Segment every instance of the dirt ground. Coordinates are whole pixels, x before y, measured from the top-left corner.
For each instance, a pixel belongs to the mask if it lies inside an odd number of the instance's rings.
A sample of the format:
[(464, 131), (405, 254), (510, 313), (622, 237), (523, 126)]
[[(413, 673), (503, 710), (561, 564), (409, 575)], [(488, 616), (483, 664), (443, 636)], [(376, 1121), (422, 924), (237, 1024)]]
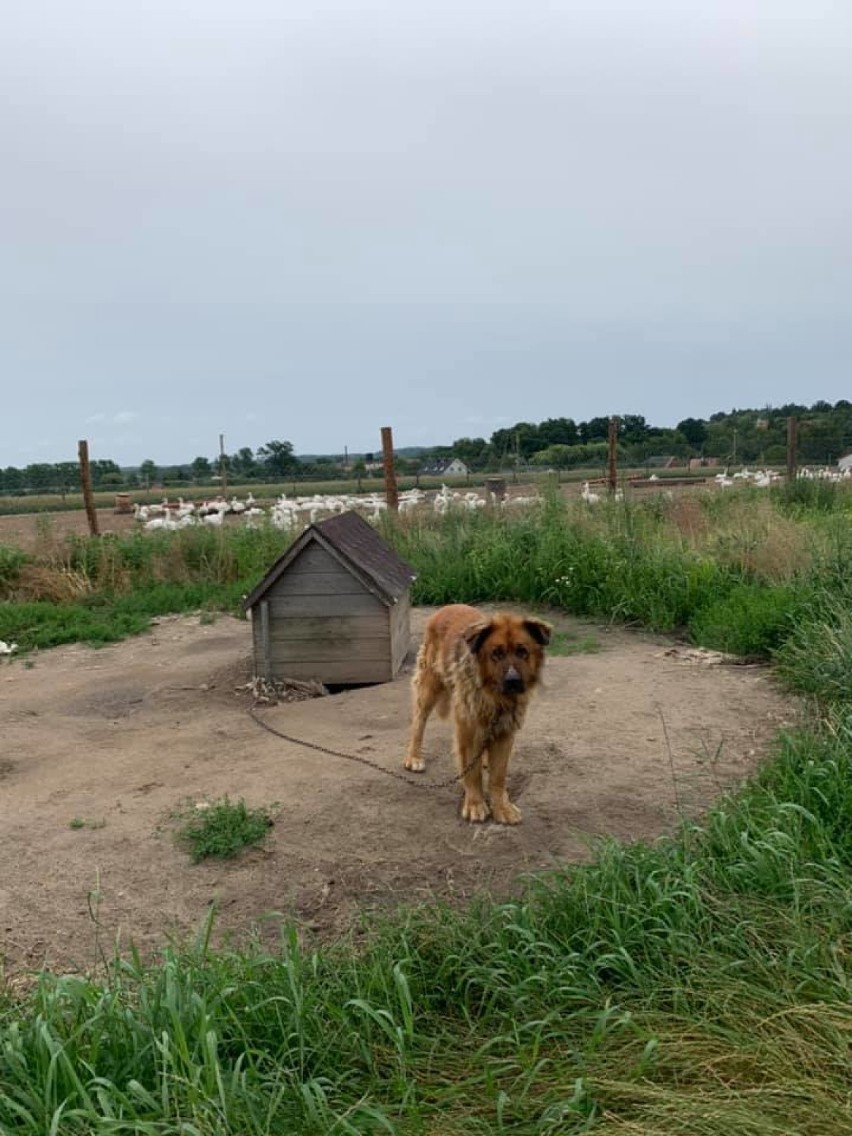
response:
[[(74, 645), (0, 662), (0, 963), (9, 975), (46, 965), (65, 971), (90, 971), (104, 952), (134, 942), (145, 954), (197, 931), (215, 904), (217, 937), (277, 936), (282, 920), (295, 919), (305, 935), (332, 936), (380, 908), (441, 897), (461, 902), (481, 888), (503, 897), (517, 890), (522, 873), (585, 859), (596, 837), (653, 838), (755, 768), (773, 732), (795, 714), (763, 668), (721, 665), (658, 637), (584, 625), (556, 616), (559, 627), (597, 641), (598, 652), (549, 658), (545, 687), (533, 704), (510, 767), (509, 790), (524, 812), (521, 826), (468, 825), (459, 818), (460, 791), (453, 787), (424, 792), (367, 766), (292, 744), (262, 729), (249, 715), (250, 625), (224, 615), (211, 624), (196, 616), (166, 617), (140, 638), (100, 649)], [(400, 770), (408, 728), (410, 669), (427, 610), (412, 613), (412, 655), (396, 682), (257, 710), (275, 729)], [(274, 808), (275, 823), (264, 846), (247, 850), (236, 861), (193, 864), (174, 839), (174, 810), (227, 796)], [(449, 725), (433, 720), (426, 733), (427, 782), (452, 775)]]
[[(89, 534), (88, 519), (83, 509), (53, 512), (17, 514), (0, 516), (0, 545), (15, 546), (31, 553), (48, 552), (70, 535), (84, 536)], [(99, 534), (135, 531), (141, 527), (132, 514), (116, 514), (113, 508), (97, 509)], [(226, 516), (225, 523), (243, 525), (242, 519), (236, 516)]]

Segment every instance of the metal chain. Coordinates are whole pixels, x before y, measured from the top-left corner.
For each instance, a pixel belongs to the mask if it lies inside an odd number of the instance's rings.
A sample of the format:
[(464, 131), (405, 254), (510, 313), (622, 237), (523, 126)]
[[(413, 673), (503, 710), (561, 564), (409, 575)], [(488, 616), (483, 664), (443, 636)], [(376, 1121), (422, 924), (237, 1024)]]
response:
[(288, 742), (323, 753), (359, 763), (416, 788), (428, 790), (439, 790), (456, 784), (481, 761), (481, 753), (465, 766), (460, 773), (441, 781), (433, 782), (413, 779), (395, 770), (389, 769), (365, 757), (335, 750), (320, 744), (291, 736), (275, 728), (258, 716), (252, 706), (247, 712), (257, 724), (272, 734)]

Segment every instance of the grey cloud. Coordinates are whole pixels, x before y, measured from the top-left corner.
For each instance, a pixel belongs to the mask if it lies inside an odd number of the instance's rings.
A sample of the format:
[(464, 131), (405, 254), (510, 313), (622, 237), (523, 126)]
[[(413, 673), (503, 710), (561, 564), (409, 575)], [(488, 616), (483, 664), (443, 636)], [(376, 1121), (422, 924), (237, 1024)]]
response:
[(238, 7), (218, 0), (126, 6), (15, 1), (0, 50), (0, 125), (4, 146), (0, 364), (21, 395), (0, 426), (0, 450), (46, 430), (69, 445), (94, 421), (121, 428), (114, 406), (145, 406), (132, 434), (103, 431), (102, 444), (127, 447), (117, 460), (180, 460), (196, 437), (212, 453), (224, 429), (232, 448), (287, 436), (299, 450), (375, 448), (379, 426), (392, 420), (398, 445), (451, 441), (481, 415), (481, 432), (521, 419), (633, 410), (661, 423), (738, 404), (844, 397), (852, 337), (849, 306), (852, 75), (847, 58), (852, 9), (814, 0), (728, 0), (712, 5), (593, 3), (363, 3), (254, 0)]

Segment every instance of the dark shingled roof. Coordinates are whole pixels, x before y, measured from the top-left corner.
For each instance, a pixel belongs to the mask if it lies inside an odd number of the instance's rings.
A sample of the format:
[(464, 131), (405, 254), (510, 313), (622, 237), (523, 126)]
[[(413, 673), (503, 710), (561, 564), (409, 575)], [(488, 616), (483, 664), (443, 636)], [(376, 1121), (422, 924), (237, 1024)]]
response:
[(308, 526), (276, 561), (264, 577), (243, 602), (243, 608), (247, 610), (255, 605), (280, 577), (308, 544), (315, 541), (328, 550), (385, 603), (392, 605), (407, 591), (416, 574), (412, 568), (395, 553), (356, 511), (347, 511)]

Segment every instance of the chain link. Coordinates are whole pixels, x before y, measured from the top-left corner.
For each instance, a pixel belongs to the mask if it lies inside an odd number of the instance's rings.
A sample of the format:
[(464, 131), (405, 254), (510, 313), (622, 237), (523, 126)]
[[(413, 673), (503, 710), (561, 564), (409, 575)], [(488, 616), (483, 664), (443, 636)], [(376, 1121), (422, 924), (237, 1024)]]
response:
[(418, 779), (416, 780), (362, 756), (343, 752), (312, 742), (291, 736), (275, 728), (258, 716), (251, 706), (247, 713), (257, 724), (270, 733), (288, 742), (333, 756), (358, 763), (378, 771), (413, 787), (426, 790), (440, 790), (458, 784), (481, 760), (481, 754), (469, 762), (460, 773), (441, 781), (431, 782)]

